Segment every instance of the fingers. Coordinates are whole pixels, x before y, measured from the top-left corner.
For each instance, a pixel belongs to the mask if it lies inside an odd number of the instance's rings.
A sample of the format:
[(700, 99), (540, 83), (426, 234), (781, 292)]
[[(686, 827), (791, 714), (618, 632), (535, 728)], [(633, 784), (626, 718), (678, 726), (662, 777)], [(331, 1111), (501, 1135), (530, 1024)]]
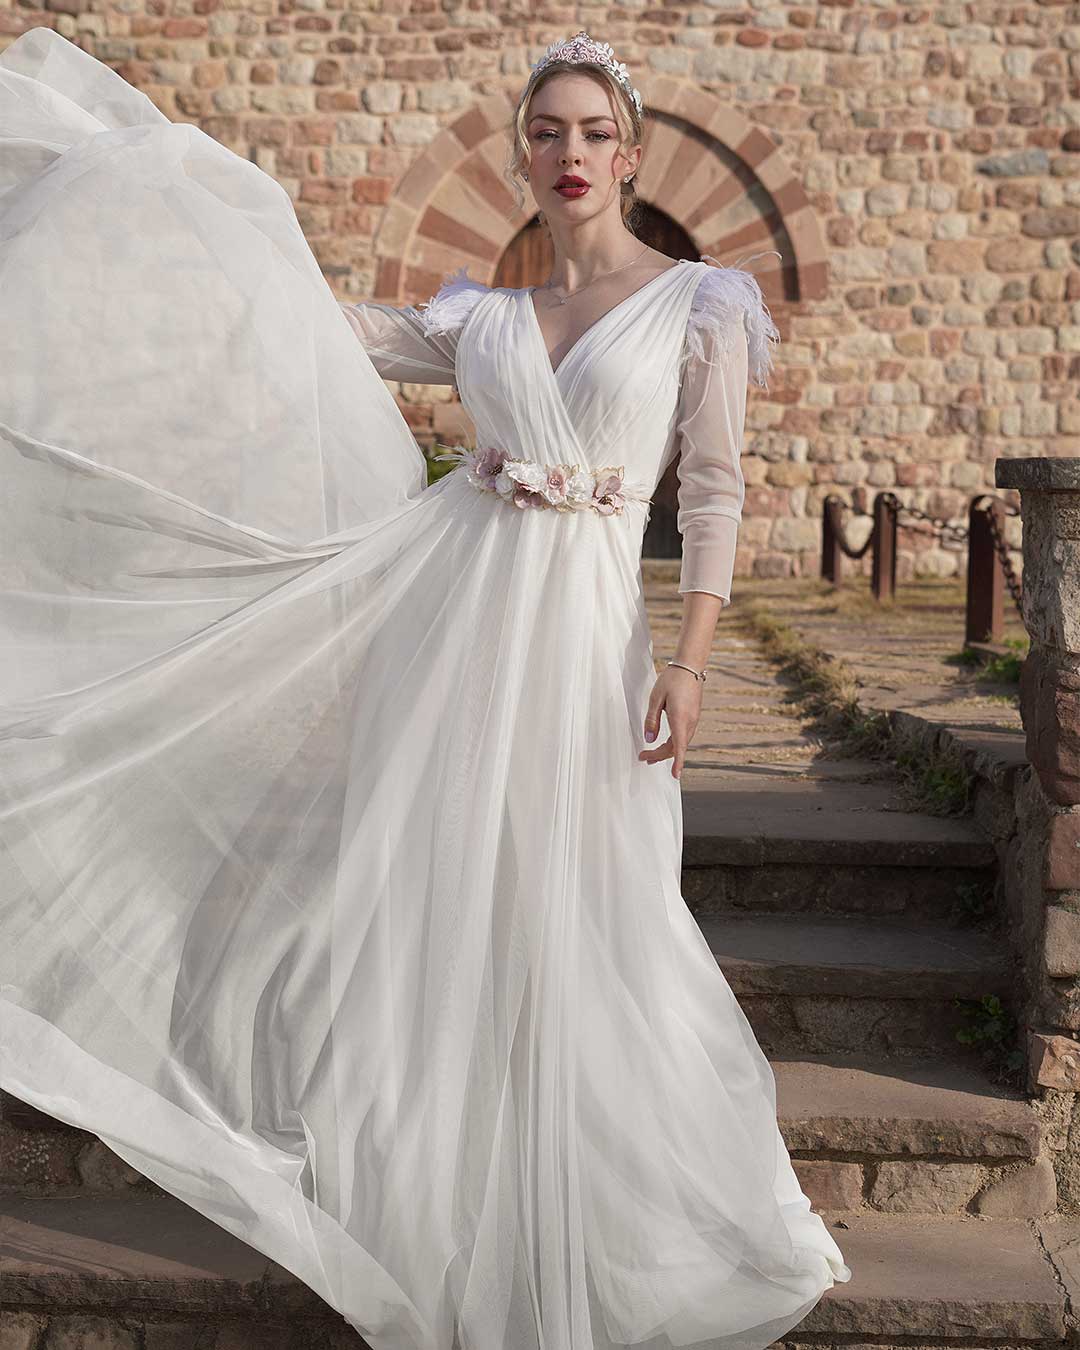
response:
[(684, 767), (686, 755), (693, 733), (694, 728), (688, 725), (684, 725), (680, 719), (673, 723), (668, 715), (672, 734), (659, 746), (645, 748), (639, 752), (639, 760), (649, 763), (656, 763), (671, 758), (675, 759), (671, 770), (674, 778), (680, 778)]
[(666, 713), (670, 734), (669, 738), (659, 746), (650, 745), (639, 753), (639, 761), (656, 763), (669, 758), (673, 759), (672, 774), (677, 779), (681, 777), (688, 748), (696, 729), (700, 704), (700, 693), (697, 703), (687, 698), (684, 691), (675, 690), (670, 700), (663, 674), (655, 683), (651, 692), (644, 725), (644, 734), (646, 742), (654, 742), (659, 733), (662, 712)]
[(639, 753), (639, 760), (651, 763), (656, 763), (673, 756), (674, 752), (673, 740), (670, 736), (665, 742), (658, 746), (643, 749)]
[(644, 732), (645, 740), (649, 742), (654, 741), (659, 732), (661, 711), (664, 705), (664, 696), (658, 683), (653, 685), (644, 725)]
[(683, 768), (687, 746), (687, 737), (683, 737), (675, 736), (674, 741), (675, 754), (672, 769), (673, 778), (680, 779)]
[(673, 776), (679, 779), (684, 764), (687, 745), (685, 740), (680, 741), (670, 736), (663, 744), (657, 747), (644, 749), (639, 752), (639, 759), (648, 763), (656, 763), (669, 758), (674, 758), (672, 769)]

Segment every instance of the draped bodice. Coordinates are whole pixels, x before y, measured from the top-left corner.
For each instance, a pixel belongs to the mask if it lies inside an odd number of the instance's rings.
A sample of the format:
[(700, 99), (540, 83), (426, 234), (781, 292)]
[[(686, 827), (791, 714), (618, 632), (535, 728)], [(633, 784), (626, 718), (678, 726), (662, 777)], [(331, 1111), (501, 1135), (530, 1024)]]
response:
[(533, 304), (531, 288), (481, 287), (462, 326), (457, 348), (456, 380), (462, 403), (476, 425), (478, 444), (503, 446), (512, 455), (547, 463), (622, 464), (627, 481), (639, 482), (650, 492), (660, 477), (672, 447), (684, 337), (693, 296), (709, 264), (684, 260), (638, 288), (588, 327), (553, 370)]
[(677, 525), (684, 541), (680, 590), (697, 589), (728, 597), (744, 485), (739, 465), (748, 380), (765, 386), (778, 333), (752, 272), (714, 264), (705, 254), (700, 260), (679, 260), (603, 313), (575, 340), (554, 370), (529, 287), (488, 286), (458, 269), (425, 304), (402, 309), (378, 302), (342, 306), (380, 374), (387, 379), (454, 384), (476, 429), (476, 447), (539, 466), (576, 465), (585, 470), (620, 468), (626, 487), (646, 499), (651, 497), (669, 464), (676, 461), (679, 482)]

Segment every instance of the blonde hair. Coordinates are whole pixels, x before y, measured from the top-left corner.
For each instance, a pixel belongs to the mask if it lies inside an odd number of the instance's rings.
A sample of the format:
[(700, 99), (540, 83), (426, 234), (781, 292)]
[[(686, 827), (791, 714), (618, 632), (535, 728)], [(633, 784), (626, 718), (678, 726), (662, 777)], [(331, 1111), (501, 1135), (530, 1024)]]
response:
[[(506, 166), (506, 175), (510, 179), (518, 211), (525, 206), (525, 195), (521, 185), (530, 154), (527, 127), (532, 99), (537, 90), (548, 80), (557, 74), (584, 72), (604, 81), (614, 94), (615, 120), (619, 130), (618, 149), (622, 154), (643, 143), (644, 118), (623, 86), (605, 67), (587, 62), (571, 62), (558, 60), (550, 63), (525, 86), (510, 124), (510, 151)], [(623, 224), (632, 232), (638, 217), (642, 212), (633, 177), (628, 184), (619, 178), (620, 207)], [(538, 218), (546, 224), (542, 211)]]

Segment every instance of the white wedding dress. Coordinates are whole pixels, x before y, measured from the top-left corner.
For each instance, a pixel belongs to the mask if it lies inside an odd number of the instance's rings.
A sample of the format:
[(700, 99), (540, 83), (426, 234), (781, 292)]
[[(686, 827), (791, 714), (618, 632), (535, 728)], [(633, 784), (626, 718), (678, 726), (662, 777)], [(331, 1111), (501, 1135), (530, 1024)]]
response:
[[(332, 297), (279, 185), (192, 126), (172, 124), (117, 75), (53, 32), (33, 28), (0, 56), (0, 426), (3, 593), (0, 734), (3, 1087), (52, 1116), (90, 1130), (147, 1177), (299, 1276), (380, 1350), (759, 1350), (795, 1326), (849, 1267), (798, 1185), (776, 1123), (773, 1073), (680, 893), (681, 794), (667, 764), (638, 761), (653, 665), (639, 566), (647, 496), (680, 446), (685, 460), (683, 589), (725, 589), (741, 490), (737, 464), (746, 376), (763, 377), (773, 332), (752, 276), (703, 261), (673, 265), (597, 321), (552, 370), (528, 292), (453, 277), (427, 307), (342, 306)], [(621, 511), (522, 509), (455, 469), (427, 488), (422, 456), (381, 376), (456, 384), (482, 444), (540, 464), (623, 465), (629, 498)]]

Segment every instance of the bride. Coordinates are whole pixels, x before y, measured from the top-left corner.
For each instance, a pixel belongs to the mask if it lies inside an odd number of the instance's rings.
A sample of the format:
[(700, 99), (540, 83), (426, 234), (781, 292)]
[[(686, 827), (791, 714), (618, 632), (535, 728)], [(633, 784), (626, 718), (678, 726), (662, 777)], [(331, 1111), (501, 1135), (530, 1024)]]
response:
[[(644, 248), (623, 222), (641, 152), (642, 105), (623, 65), (584, 32), (551, 46), (528, 78), (514, 123), (515, 154), (552, 234), (553, 275), (540, 287), (489, 287), (459, 272), (425, 306), (341, 305), (332, 297), (279, 185), (192, 126), (172, 124), (113, 72), (50, 30), (32, 28), (0, 56), (0, 429), (3, 561), (0, 783), (3, 1087), (54, 1117), (91, 1131), (148, 1178), (299, 1276), (379, 1350), (759, 1350), (795, 1326), (850, 1268), (798, 1184), (777, 1125), (773, 1073), (680, 893), (681, 771), (695, 729), (715, 622), (729, 595), (742, 489), (738, 461), (748, 378), (764, 384), (776, 332), (752, 274)], [(638, 566), (650, 494), (677, 455), (684, 619), (677, 647), (657, 677)], [(428, 487), (423, 457), (382, 379), (456, 384), (478, 443), (449, 449), (456, 467)]]

